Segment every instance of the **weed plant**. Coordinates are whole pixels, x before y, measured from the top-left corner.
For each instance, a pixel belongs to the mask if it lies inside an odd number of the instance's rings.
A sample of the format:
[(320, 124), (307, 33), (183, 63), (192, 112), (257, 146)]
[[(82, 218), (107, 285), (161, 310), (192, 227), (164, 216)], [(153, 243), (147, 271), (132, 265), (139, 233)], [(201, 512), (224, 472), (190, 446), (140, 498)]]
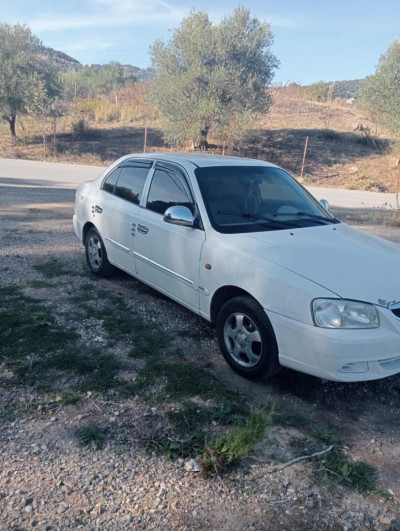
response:
[(260, 409), (255, 409), (243, 420), (230, 430), (225, 437), (218, 437), (209, 439), (206, 443), (201, 459), (203, 467), (206, 473), (210, 473), (225, 469), (229, 466), (249, 456), (252, 452), (256, 444), (262, 441), (267, 437), (271, 423), (272, 417), (272, 412), (266, 415), (264, 410)]
[(80, 446), (85, 446), (93, 450), (100, 450), (104, 442), (105, 438), (105, 433), (103, 429), (96, 425), (88, 425), (79, 427), (76, 431), (76, 435), (77, 441)]
[(344, 452), (341, 446), (335, 446), (331, 451), (326, 454), (319, 460), (314, 462), (316, 473), (331, 481), (339, 483), (351, 488), (361, 493), (373, 492), (376, 488), (377, 476), (375, 468), (371, 465), (363, 461), (352, 461)]
[(377, 475), (374, 467), (363, 461), (352, 461), (350, 457), (344, 452), (341, 442), (327, 429), (323, 427), (312, 431), (312, 436), (316, 439), (322, 441), (327, 444), (334, 445), (331, 451), (323, 455), (322, 458), (314, 462), (314, 467), (318, 475), (322, 475), (324, 478), (337, 483), (342, 484), (359, 492), (364, 493), (370, 492), (376, 490)]

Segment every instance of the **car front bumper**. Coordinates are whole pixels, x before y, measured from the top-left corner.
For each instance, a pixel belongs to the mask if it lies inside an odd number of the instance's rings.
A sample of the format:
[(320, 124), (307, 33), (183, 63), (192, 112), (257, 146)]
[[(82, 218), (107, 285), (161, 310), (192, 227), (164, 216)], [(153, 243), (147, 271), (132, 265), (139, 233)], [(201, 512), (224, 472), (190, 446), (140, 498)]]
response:
[(280, 365), (329, 380), (344, 382), (354, 382), (378, 379), (390, 376), (400, 372), (400, 320), (388, 316), (382, 311), (380, 317), (380, 327), (373, 329), (326, 329), (303, 323), (272, 312), (266, 311), (275, 332), (278, 346)]

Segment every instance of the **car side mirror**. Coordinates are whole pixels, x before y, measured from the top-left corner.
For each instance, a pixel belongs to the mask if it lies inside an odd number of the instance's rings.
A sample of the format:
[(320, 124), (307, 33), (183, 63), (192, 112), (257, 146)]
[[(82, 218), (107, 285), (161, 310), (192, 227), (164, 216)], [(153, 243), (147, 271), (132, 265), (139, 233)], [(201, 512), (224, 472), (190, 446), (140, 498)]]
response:
[(195, 218), (189, 208), (185, 206), (176, 205), (168, 208), (164, 214), (164, 221), (168, 223), (177, 225), (190, 227), (194, 227), (195, 222)]
[(328, 212), (329, 212), (329, 204), (327, 200), (323, 199), (322, 198), (319, 202), (322, 207)]

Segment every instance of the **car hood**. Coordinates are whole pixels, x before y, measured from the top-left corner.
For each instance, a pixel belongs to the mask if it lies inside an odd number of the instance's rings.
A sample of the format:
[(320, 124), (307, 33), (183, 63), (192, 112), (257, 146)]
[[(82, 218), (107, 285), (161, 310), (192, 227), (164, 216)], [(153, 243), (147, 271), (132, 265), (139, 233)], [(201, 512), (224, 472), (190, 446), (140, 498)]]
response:
[(328, 289), (339, 297), (369, 302), (387, 307), (394, 302), (400, 301), (400, 248), (385, 240), (369, 235), (342, 223), (338, 224), (296, 229), (230, 235), (231, 242), (236, 248), (240, 248), (254, 258), (270, 261)]

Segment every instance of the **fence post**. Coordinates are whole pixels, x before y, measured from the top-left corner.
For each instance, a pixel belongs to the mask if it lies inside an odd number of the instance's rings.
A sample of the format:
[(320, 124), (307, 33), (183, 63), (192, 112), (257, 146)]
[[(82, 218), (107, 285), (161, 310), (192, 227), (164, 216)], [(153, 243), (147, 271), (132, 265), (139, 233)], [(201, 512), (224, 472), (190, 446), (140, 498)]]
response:
[(225, 153), (226, 145), (227, 135), (225, 134), (223, 139), (222, 154), (224, 157)]
[(57, 155), (56, 146), (56, 135), (57, 129), (56, 120), (56, 116), (53, 116), (53, 156), (55, 159)]
[(300, 178), (302, 179), (303, 178), (303, 174), (305, 165), (306, 157), (307, 150), (309, 137), (307, 136), (306, 138), (304, 150), (302, 163), (301, 172)]
[(147, 143), (147, 123), (145, 124), (144, 137), (144, 142), (143, 153), (146, 153)]

